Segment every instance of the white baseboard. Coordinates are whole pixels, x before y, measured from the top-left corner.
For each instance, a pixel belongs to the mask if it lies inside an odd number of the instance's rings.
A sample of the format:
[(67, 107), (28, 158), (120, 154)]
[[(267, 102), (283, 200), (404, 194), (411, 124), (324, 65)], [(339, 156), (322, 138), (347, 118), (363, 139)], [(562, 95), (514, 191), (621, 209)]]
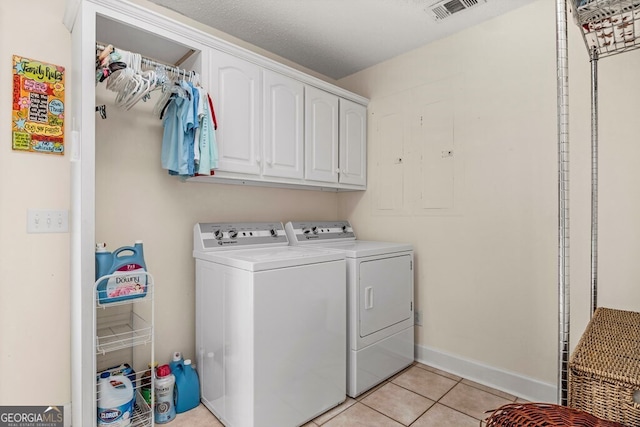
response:
[(531, 402), (538, 402), (557, 403), (557, 385), (546, 383), (512, 372), (507, 371), (471, 360), (424, 346), (415, 344), (416, 361), (462, 377), (470, 380), (508, 393)]

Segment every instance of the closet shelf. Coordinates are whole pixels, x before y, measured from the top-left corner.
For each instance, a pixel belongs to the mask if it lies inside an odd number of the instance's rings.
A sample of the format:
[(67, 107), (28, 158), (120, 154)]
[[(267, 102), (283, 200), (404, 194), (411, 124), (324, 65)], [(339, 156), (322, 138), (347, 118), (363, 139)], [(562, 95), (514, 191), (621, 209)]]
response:
[(152, 342), (153, 332), (152, 326), (145, 321), (141, 316), (134, 312), (125, 312), (101, 317), (100, 321), (100, 325), (96, 332), (96, 354), (101, 354), (135, 346), (148, 344)]
[(577, 25), (582, 28), (582, 33), (587, 49), (590, 53), (595, 51), (600, 58), (640, 48), (640, 0), (573, 0), (574, 18)]

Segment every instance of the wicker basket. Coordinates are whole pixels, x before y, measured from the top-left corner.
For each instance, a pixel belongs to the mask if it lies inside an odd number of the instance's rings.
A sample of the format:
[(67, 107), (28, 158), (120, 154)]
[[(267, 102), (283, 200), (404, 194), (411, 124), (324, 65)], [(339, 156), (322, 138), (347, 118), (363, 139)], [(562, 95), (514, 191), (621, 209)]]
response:
[(508, 404), (501, 407), (493, 412), (486, 421), (486, 427), (543, 427), (562, 426), (571, 427), (575, 426), (586, 427), (625, 427), (619, 423), (603, 420), (585, 412), (557, 405), (542, 403), (533, 403), (519, 404)]
[(640, 313), (603, 308), (598, 308), (592, 318), (578, 344), (569, 364), (569, 385), (568, 406), (585, 411), (597, 417), (635, 427), (640, 426), (640, 404), (634, 401), (634, 392), (637, 400), (640, 393)]

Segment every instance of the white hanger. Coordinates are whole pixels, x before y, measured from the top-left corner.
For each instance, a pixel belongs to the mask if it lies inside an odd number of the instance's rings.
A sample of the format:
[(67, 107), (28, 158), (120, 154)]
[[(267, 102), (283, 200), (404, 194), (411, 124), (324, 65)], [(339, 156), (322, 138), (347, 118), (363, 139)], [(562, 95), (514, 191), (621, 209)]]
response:
[(129, 53), (130, 61), (127, 68), (130, 68), (129, 79), (121, 84), (117, 86), (118, 92), (115, 101), (116, 105), (120, 107), (125, 107), (129, 98), (134, 95), (140, 90), (143, 82), (139, 74), (141, 55), (134, 53)]
[(128, 100), (126, 101), (125, 106), (127, 110), (131, 109), (139, 100), (143, 98), (156, 87), (156, 76), (155, 71), (151, 70), (147, 70), (139, 74), (139, 78), (141, 79), (141, 87), (137, 91), (137, 93), (132, 93)]

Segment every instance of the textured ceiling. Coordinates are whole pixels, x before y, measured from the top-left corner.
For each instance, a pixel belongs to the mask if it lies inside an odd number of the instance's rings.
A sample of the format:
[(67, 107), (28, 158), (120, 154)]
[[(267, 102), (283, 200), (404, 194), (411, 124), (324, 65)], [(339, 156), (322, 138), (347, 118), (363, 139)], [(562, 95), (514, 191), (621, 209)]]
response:
[(338, 79), (366, 68), (531, 2), (534, 0), (479, 0), (479, 4), (438, 22), (431, 16), (429, 6), (436, 4), (436, 0), (201, 0), (150, 0), (165, 7), (283, 57), (331, 78)]

